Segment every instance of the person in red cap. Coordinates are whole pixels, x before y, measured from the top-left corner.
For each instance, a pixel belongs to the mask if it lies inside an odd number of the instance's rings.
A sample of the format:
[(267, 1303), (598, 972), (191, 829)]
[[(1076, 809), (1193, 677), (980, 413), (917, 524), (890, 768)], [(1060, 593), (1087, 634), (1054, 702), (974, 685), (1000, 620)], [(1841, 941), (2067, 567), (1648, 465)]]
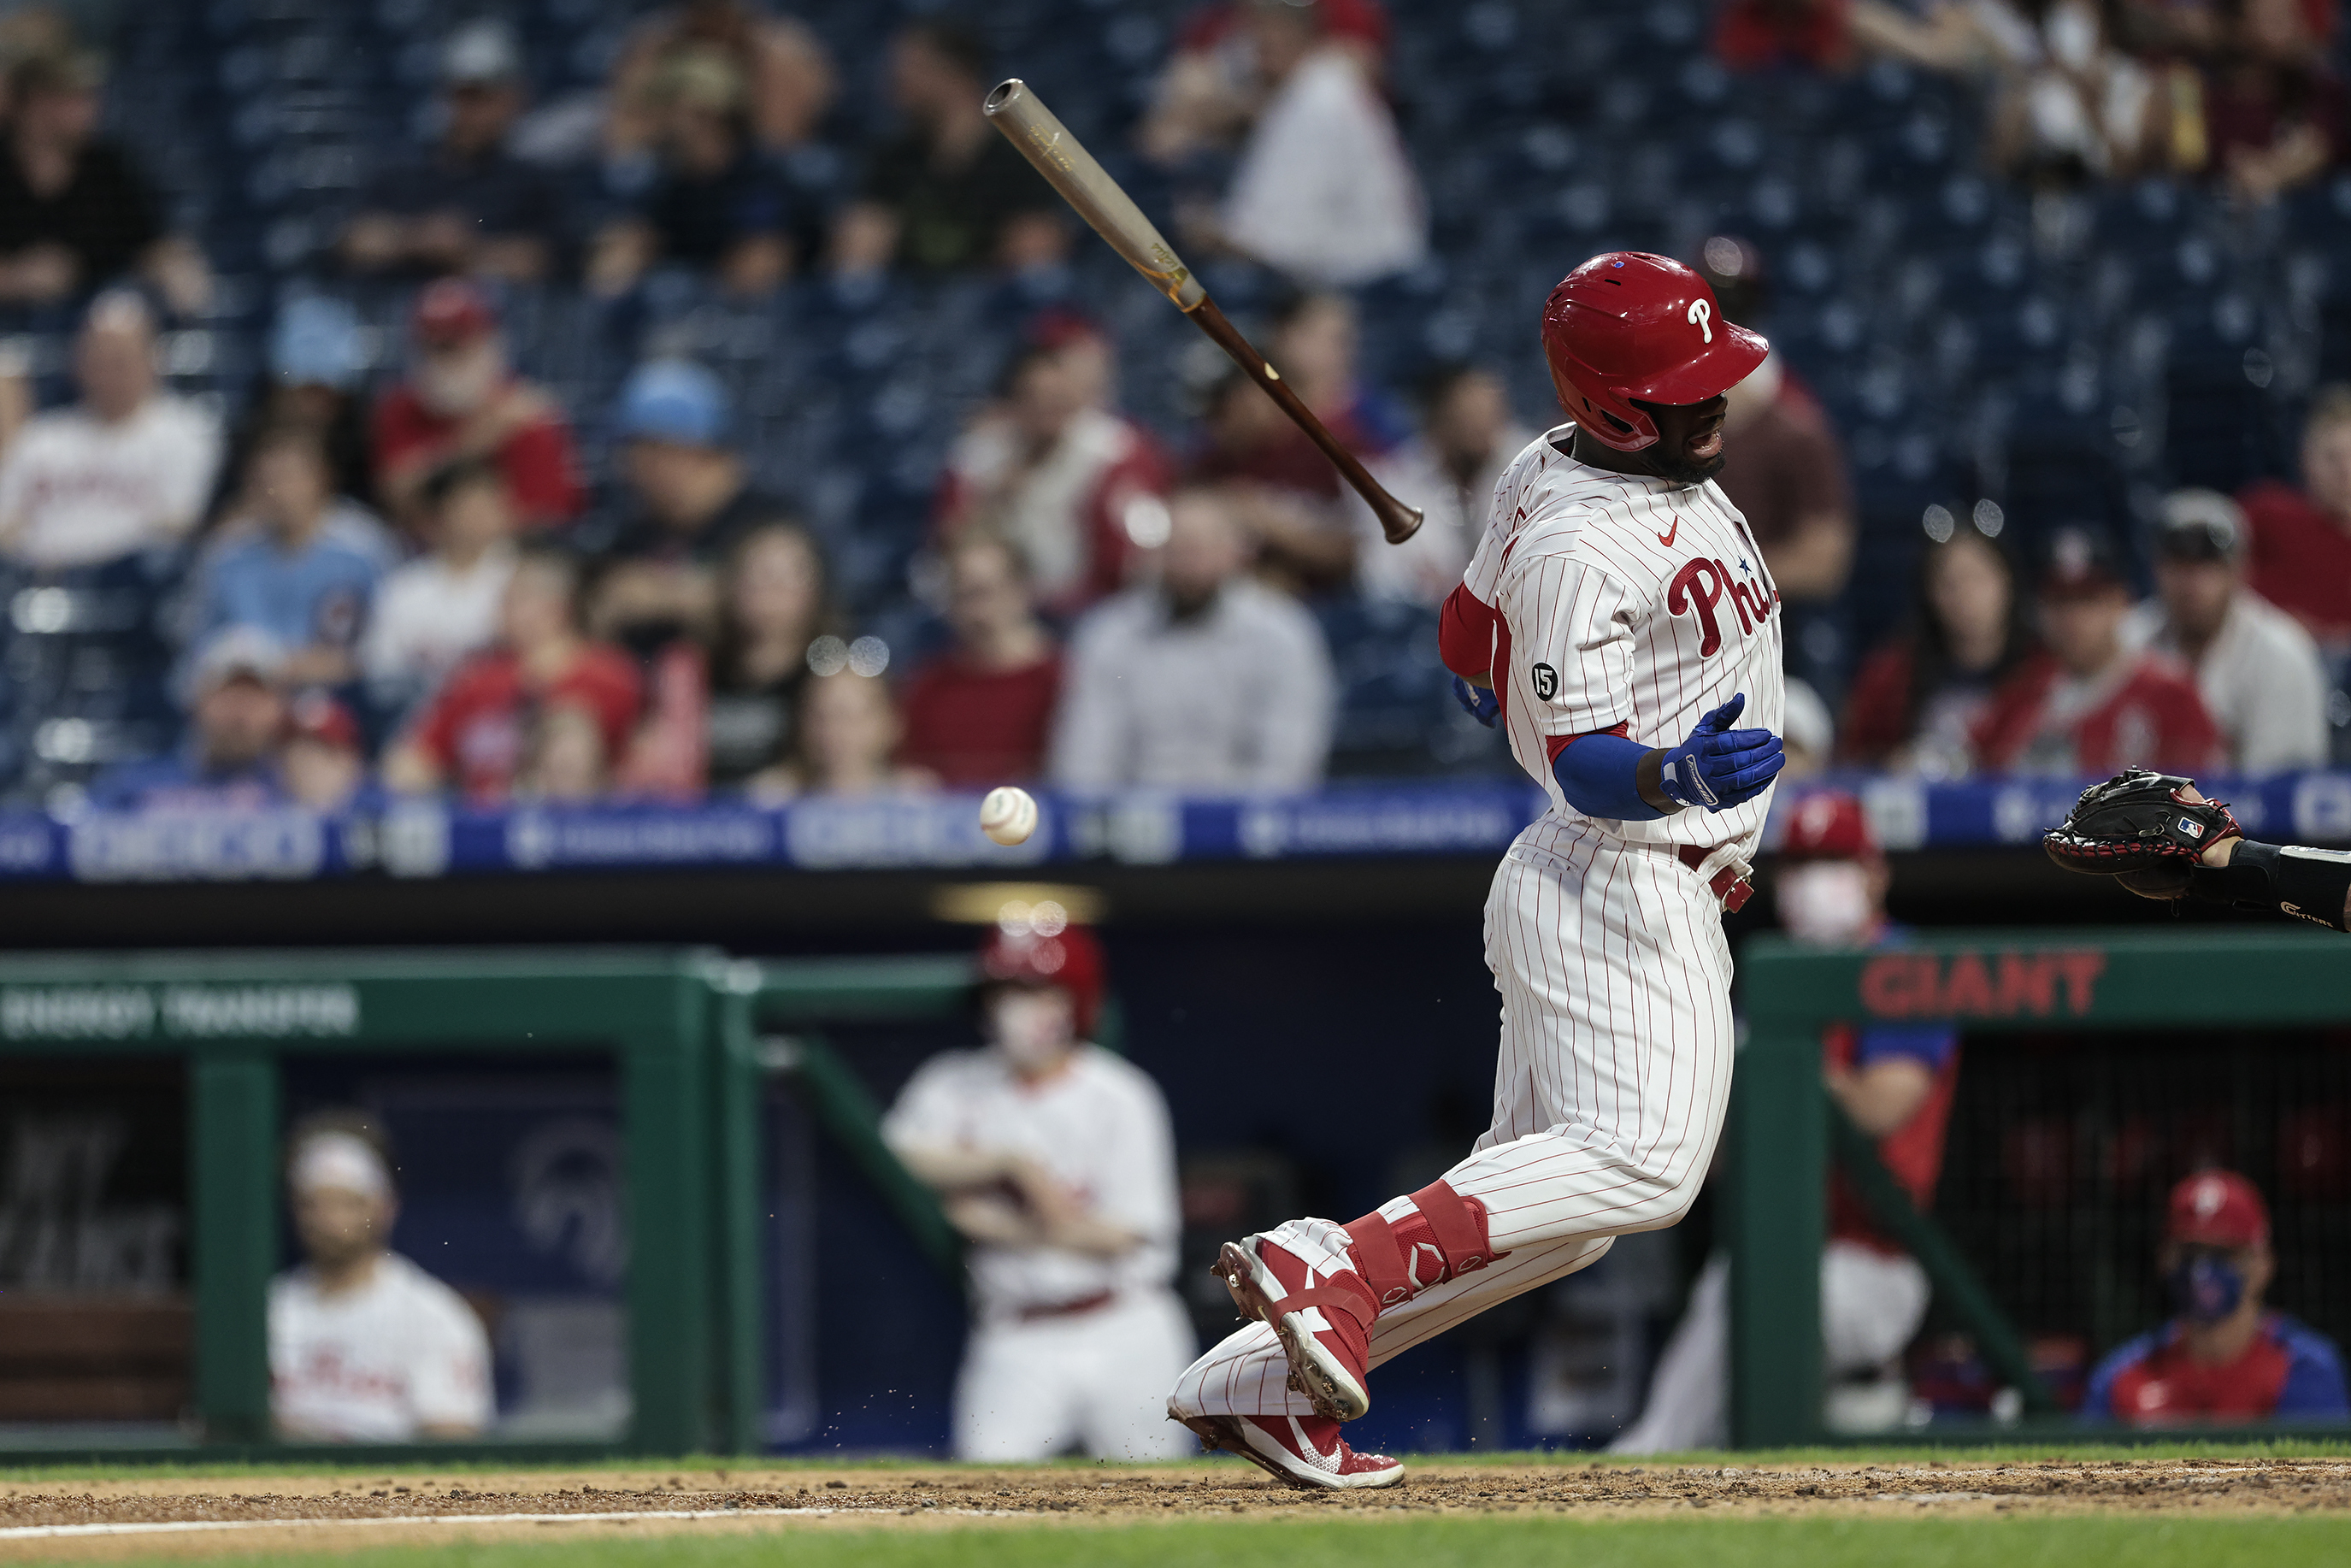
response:
[(278, 756), (282, 789), (291, 800), (312, 810), (331, 814), (348, 806), (366, 779), (367, 765), (360, 731), (350, 709), (327, 692), (314, 689), (298, 693), (287, 706), (287, 721)]
[(566, 521), (580, 511), (584, 492), (569, 426), (551, 395), (513, 372), (490, 299), (478, 284), (454, 277), (433, 283), (419, 295), (410, 320), (415, 352), (408, 377), (381, 395), (372, 420), (377, 484), (386, 510), (406, 525), (417, 522), (421, 491), (436, 468), (465, 457), (489, 457), (503, 471), (523, 525), (535, 528)]
[(1187, 1315), (1171, 1286), (1181, 1225), (1172, 1132), (1164, 1096), (1147, 1073), (1088, 1040), (1098, 1024), (1107, 982), (1100, 945), (1053, 901), (1008, 904), (978, 952), (977, 1001), (986, 1047), (946, 1053), (923, 1065), (901, 1093), (883, 1124), (883, 1137), (911, 1172), (943, 1196), (948, 1218), (971, 1243), (967, 1260), (976, 1315), (955, 1396), (955, 1448), (959, 1458), (993, 1461), (1040, 1460), (1076, 1449), (1104, 1459), (1175, 1458), (1189, 1442), (1162, 1413), (1164, 1392), (1196, 1348)]
[(2047, 651), (2028, 659), (2004, 681), (1974, 723), (1969, 741), (1980, 770), (2067, 776), (2106, 774), (2134, 764), (2192, 775), (2225, 759), (2225, 744), (2188, 674), (2159, 656), (2133, 648), (2123, 635), (2133, 602), (2109, 540), (2095, 529), (2065, 527), (2050, 537), (2040, 582), (2041, 626)]
[(1675, 1225), (1696, 1199), (1720, 1134), (1734, 1061), (1730, 957), (1720, 916), (1744, 904), (1782, 752), (1783, 653), (1779, 591), (1741, 516), (1713, 479), (1723, 465), (1727, 392), (1766, 358), (1766, 340), (1724, 319), (1710, 287), (1693, 269), (1661, 256), (1624, 251), (1596, 256), (1568, 273), (1547, 299), (1540, 328), (1554, 385), (1569, 420), (1531, 442), (1505, 469), (1472, 563), (1440, 614), (1440, 653), (1467, 709), (1506, 728), (1514, 758), (1544, 791), (1545, 810), (1513, 842), (1498, 870), (1486, 908), (1487, 956), (1503, 999), (1492, 1124), (1444, 1177), (1345, 1224), (1303, 1217), (1223, 1245), (1217, 1267), (1249, 1324), (1195, 1364), (1170, 1396), (1169, 1413), (1217, 1447), (1304, 1488), (1370, 1488), (1401, 1482), (1401, 1463), (1352, 1448), (1341, 1426), (1369, 1412), (1374, 1368), (1458, 1322), (1593, 1263), (1622, 1235)]
[[(1891, 1427), (1900, 1420), (1909, 1397), (1896, 1360), (1923, 1322), (1932, 1291), (1924, 1269), (1881, 1230), (1841, 1173), (1829, 1190), (1829, 1237), (1821, 1265), (1822, 1323), (1832, 1416), (1852, 1427)], [(1853, 1124), (1876, 1141), (1878, 1157), (1920, 1210), (1930, 1208), (1939, 1174), (1959, 1066), (1959, 1033), (1946, 1022), (1860, 1028), (1839, 1022), (1823, 1032), (1823, 1072), (1830, 1094)], [(1884, 907), (1889, 873), (1858, 799), (1841, 790), (1806, 794), (1787, 815), (1774, 890), (1782, 926), (1797, 942), (1823, 947), (1876, 946), (1898, 935)], [(1614, 1452), (1652, 1453), (1721, 1447), (1729, 1440), (1729, 1257), (1718, 1251), (1693, 1286), (1689, 1306), (1661, 1356), (1642, 1416), (1610, 1446)]]
[(2226, 1170), (2204, 1170), (2181, 1180), (2170, 1193), (2158, 1265), (2176, 1313), (2168, 1322), (2117, 1347), (2093, 1372), (2081, 1412), (2084, 1421), (2157, 1426), (2204, 1421), (2342, 1418), (2351, 1415), (2341, 1354), (2335, 1343), (2285, 1313), (2266, 1310), (2263, 1298), (2275, 1272), (2269, 1212), (2260, 1191), (2246, 1176)]

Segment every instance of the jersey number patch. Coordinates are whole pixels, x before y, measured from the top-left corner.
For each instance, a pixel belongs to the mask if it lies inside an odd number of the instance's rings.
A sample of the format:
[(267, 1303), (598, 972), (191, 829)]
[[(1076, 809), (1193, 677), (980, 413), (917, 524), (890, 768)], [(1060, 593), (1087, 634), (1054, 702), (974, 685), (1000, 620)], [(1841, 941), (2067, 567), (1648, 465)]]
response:
[(1549, 664), (1538, 663), (1533, 665), (1531, 672), (1533, 689), (1538, 698), (1544, 701), (1550, 701), (1556, 697), (1560, 686), (1558, 671)]

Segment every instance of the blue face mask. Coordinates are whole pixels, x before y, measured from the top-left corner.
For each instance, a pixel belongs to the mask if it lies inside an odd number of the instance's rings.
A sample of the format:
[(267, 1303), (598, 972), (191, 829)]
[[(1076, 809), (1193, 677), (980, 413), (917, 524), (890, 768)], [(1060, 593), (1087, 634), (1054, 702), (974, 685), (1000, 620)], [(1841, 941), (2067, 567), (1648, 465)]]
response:
[(2228, 1254), (2200, 1249), (2188, 1253), (2169, 1274), (2167, 1283), (2176, 1309), (2191, 1322), (2209, 1324), (2226, 1319), (2243, 1300), (2245, 1281), (2242, 1271)]

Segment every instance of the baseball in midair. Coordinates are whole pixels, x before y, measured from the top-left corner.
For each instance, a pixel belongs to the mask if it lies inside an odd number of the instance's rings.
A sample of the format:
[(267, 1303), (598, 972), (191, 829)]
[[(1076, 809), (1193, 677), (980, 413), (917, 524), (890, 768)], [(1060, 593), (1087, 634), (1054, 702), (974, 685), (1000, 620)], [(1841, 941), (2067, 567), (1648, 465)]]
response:
[(1033, 797), (1025, 789), (1013, 786), (1000, 786), (990, 790), (982, 802), (979, 820), (983, 833), (998, 843), (1008, 846), (1021, 844), (1031, 835), (1039, 823), (1039, 808)]

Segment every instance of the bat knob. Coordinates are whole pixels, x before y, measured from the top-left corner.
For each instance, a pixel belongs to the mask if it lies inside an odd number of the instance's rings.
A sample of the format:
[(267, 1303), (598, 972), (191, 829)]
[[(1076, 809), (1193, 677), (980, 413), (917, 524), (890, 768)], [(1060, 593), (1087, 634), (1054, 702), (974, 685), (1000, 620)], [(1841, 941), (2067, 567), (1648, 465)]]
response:
[(1392, 545), (1402, 544), (1413, 537), (1421, 527), (1425, 517), (1423, 510), (1399, 502), (1392, 502), (1391, 506), (1381, 508), (1379, 519), (1386, 541)]

